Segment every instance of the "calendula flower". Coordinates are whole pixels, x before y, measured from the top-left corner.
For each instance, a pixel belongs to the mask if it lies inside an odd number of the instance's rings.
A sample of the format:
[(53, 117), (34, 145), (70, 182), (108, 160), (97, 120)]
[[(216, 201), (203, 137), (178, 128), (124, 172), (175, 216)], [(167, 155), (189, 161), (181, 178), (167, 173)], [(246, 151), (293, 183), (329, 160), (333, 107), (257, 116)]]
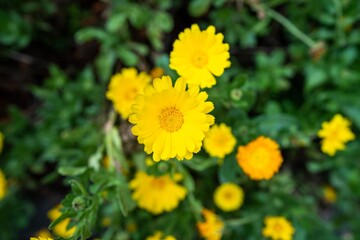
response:
[(138, 142), (145, 145), (144, 149), (147, 154), (153, 153), (153, 161), (166, 160), (176, 157), (178, 160), (191, 159), (194, 153), (200, 151), (205, 134), (214, 122), (214, 117), (208, 114), (214, 107), (211, 102), (206, 102), (208, 95), (204, 92), (199, 92), (199, 88), (195, 86), (191, 86), (186, 91), (186, 83), (183, 78), (179, 78), (173, 87), (170, 76), (163, 76), (165, 77), (155, 79), (152, 86), (146, 87), (144, 94), (137, 97), (136, 102), (132, 107), (134, 114), (130, 115), (129, 121), (135, 125), (132, 129), (132, 133), (137, 136)]
[(202, 212), (203, 215), (205, 220), (204, 222), (199, 222), (197, 223), (197, 227), (201, 236), (207, 240), (220, 240), (222, 236), (223, 232), (224, 224), (222, 220), (214, 213), (211, 211), (207, 209), (203, 209)]
[(52, 236), (48, 229), (44, 228), (40, 229), (39, 231), (37, 231), (35, 235), (41, 238), (46, 239), (51, 239), (52, 237)]
[(186, 188), (176, 183), (182, 179), (182, 175), (176, 173), (173, 180), (169, 175), (155, 176), (149, 175), (144, 172), (137, 172), (134, 179), (129, 184), (130, 188), (134, 190), (132, 194), (132, 198), (137, 202), (139, 207), (144, 209), (154, 214), (160, 214), (164, 212), (169, 212), (178, 207), (180, 201), (184, 199), (187, 193)]
[(204, 147), (206, 151), (210, 156), (214, 157), (223, 158), (228, 154), (232, 152), (236, 143), (236, 139), (235, 138), (231, 132), (231, 128), (222, 123), (219, 125), (213, 125), (207, 133), (204, 140)]
[(5, 176), (1, 169), (0, 170), (0, 200), (4, 198), (7, 192), (7, 181)]
[(51, 238), (37, 237), (36, 237), (30, 237), (30, 240), (54, 240)]
[[(68, 238), (72, 236), (75, 233), (76, 227), (72, 227), (68, 229), (67, 228), (71, 220), (70, 218), (66, 218), (58, 224), (54, 226), (53, 231), (57, 236), (64, 238)], [(54, 221), (61, 216), (61, 210), (60, 212), (61, 205), (58, 205), (49, 211), (48, 212), (48, 217), (52, 222)]]
[(293, 235), (295, 232), (295, 230), (292, 225), (288, 220), (283, 217), (279, 216), (269, 216), (264, 219), (265, 225), (265, 226), (262, 231), (262, 233), (264, 237), (268, 237), (274, 240), (292, 240)]
[(244, 195), (243, 189), (237, 185), (233, 183), (223, 183), (215, 190), (214, 195), (214, 201), (217, 207), (218, 207), (225, 212), (233, 211), (239, 209), (243, 203)]
[(256, 139), (252, 141), (245, 146), (241, 146), (238, 148), (238, 152), (236, 156), (238, 164), (242, 169), (251, 179), (256, 180), (268, 179), (272, 178), (274, 174), (278, 171), (283, 161), (279, 147), (277, 143), (271, 139), (263, 136), (261, 136)]
[(351, 131), (350, 126), (351, 125), (350, 121), (339, 114), (337, 114), (328, 122), (323, 122), (321, 130), (318, 131), (318, 137), (322, 138), (321, 145), (321, 151), (331, 156), (333, 156), (336, 152), (336, 151), (345, 149), (345, 144), (349, 141), (353, 140), (355, 137), (354, 133)]
[(151, 81), (151, 77), (144, 72), (138, 73), (135, 68), (124, 68), (121, 72), (116, 74), (112, 77), (106, 93), (106, 97), (113, 102), (114, 107), (116, 111), (120, 114), (123, 119), (127, 119), (131, 112), (131, 106), (134, 102), (135, 97), (139, 94), (142, 94), (145, 86)]
[(179, 34), (179, 38), (173, 43), (173, 50), (170, 54), (170, 68), (176, 70), (179, 75), (185, 78), (188, 84), (193, 84), (198, 85), (202, 88), (208, 87), (209, 88), (216, 84), (216, 78), (212, 75), (219, 76), (223, 74), (225, 68), (230, 67), (231, 64), (229, 60), (230, 56), (229, 51), (229, 45), (223, 42), (224, 35), (220, 33), (215, 34), (215, 26), (210, 26), (205, 30), (201, 31), (197, 24), (193, 24), (191, 27), (186, 29)]
[(176, 240), (176, 238), (175, 237), (171, 235), (166, 236), (162, 233), (164, 232), (158, 231), (157, 230), (154, 234), (154, 235), (147, 237), (146, 240)]
[(150, 75), (153, 79), (157, 78), (161, 78), (164, 74), (164, 70), (162, 68), (158, 67), (154, 67), (150, 72)]
[(336, 192), (334, 188), (330, 186), (325, 186), (323, 189), (323, 196), (326, 202), (331, 203), (335, 203), (337, 198), (337, 196)]

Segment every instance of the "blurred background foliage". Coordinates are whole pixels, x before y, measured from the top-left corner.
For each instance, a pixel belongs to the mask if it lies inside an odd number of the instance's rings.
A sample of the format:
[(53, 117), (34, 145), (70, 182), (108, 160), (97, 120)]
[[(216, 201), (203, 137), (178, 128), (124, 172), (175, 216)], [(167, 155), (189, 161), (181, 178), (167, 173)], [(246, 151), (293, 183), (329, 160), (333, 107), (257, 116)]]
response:
[[(320, 152), (317, 134), (322, 122), (328, 120), (336, 113), (341, 113), (352, 121), (355, 135), (360, 133), (360, 2), (355, 0), (288, 1), (284, 0), (194, 0), (188, 1), (152, 0), (132, 1), (128, 0), (54, 1), (31, 0), (24, 2), (17, 0), (0, 4), (1, 104), (1, 117), (0, 128), (5, 137), (0, 166), (10, 183), (7, 197), (0, 201), (0, 239), (24, 239), (50, 224), (45, 212), (61, 201), (64, 208), (63, 217), (71, 217), (79, 230), (73, 239), (96, 237), (103, 239), (144, 239), (156, 229), (160, 229), (181, 239), (199, 239), (195, 226), (195, 219), (191, 210), (204, 206), (216, 209), (209, 194), (219, 183), (230, 181), (240, 184), (245, 190), (245, 203), (240, 211), (223, 214), (227, 225), (223, 239), (261, 239), (262, 218), (270, 214), (281, 214), (291, 219), (296, 231), (294, 239), (345, 239), (360, 239), (360, 174), (359, 139), (349, 143), (346, 150), (331, 158)], [(148, 169), (156, 174), (182, 169), (185, 184), (189, 191), (188, 197), (173, 212), (154, 217), (148, 212), (135, 208), (127, 183), (136, 169), (145, 169), (145, 155), (130, 132), (130, 124), (115, 117), (104, 97), (109, 78), (124, 67), (133, 67), (148, 72), (155, 67), (162, 67), (166, 74), (176, 78), (176, 72), (169, 69), (169, 53), (178, 33), (193, 23), (198, 23), (202, 29), (214, 24), (217, 31), (224, 34), (224, 41), (230, 44), (232, 66), (218, 79), (216, 87), (208, 90), (209, 97), (216, 107), (213, 112), (217, 123), (223, 122), (231, 126), (240, 146), (260, 135), (269, 136), (280, 144), (285, 161), (279, 174), (269, 181), (252, 182), (242, 173), (235, 160), (235, 151), (226, 157), (222, 165), (202, 151), (191, 160), (182, 163), (160, 162)], [(337, 200), (332, 204), (324, 201), (323, 188), (328, 185), (336, 188)], [(105, 156), (122, 161), (123, 174), (117, 174), (116, 165), (105, 168), (102, 161)], [(106, 218), (111, 224), (104, 224)]]

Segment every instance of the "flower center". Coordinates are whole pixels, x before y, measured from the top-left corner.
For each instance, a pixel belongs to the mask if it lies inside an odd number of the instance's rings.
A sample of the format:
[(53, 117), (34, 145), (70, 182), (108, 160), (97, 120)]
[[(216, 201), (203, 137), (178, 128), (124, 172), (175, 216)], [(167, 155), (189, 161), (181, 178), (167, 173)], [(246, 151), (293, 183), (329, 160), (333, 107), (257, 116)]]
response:
[(225, 199), (229, 200), (232, 199), (233, 195), (232, 192), (228, 191), (227, 193), (226, 191), (224, 195)]
[(169, 132), (174, 132), (178, 130), (182, 127), (184, 121), (182, 113), (177, 109), (173, 107), (171, 107), (163, 109), (159, 117), (160, 123), (161, 128)]
[(192, 61), (193, 65), (194, 65), (199, 68), (200, 68), (206, 65), (208, 61), (208, 57), (207, 54), (202, 51), (198, 51), (194, 53), (192, 57)]
[(251, 160), (253, 164), (257, 167), (262, 167), (266, 165), (268, 161), (268, 153), (266, 149), (262, 148), (258, 148), (252, 153)]
[(282, 225), (277, 223), (276, 223), (273, 228), (274, 228), (274, 230), (278, 232), (282, 231)]
[(125, 94), (125, 99), (129, 100), (130, 101), (134, 100), (134, 99), (138, 94), (138, 88), (133, 87), (129, 89), (128, 88), (128, 92), (127, 90)]
[(158, 179), (153, 179), (152, 184), (152, 186), (156, 189), (163, 189), (165, 185), (165, 180), (162, 178), (156, 178)]

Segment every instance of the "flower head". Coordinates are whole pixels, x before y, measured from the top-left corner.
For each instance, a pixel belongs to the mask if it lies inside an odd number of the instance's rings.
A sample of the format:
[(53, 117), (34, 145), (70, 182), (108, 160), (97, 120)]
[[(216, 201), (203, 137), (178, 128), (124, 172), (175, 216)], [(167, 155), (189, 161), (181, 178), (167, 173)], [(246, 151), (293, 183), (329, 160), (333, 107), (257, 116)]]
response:
[(224, 183), (221, 185), (215, 190), (214, 195), (214, 201), (216, 205), (217, 206), (222, 210), (225, 212), (233, 211), (239, 209), (243, 203), (244, 195), (243, 189), (237, 185), (233, 183)]
[(215, 76), (219, 76), (223, 74), (225, 68), (230, 67), (230, 63), (229, 45), (223, 42), (223, 34), (219, 33), (215, 34), (215, 26), (210, 26), (202, 32), (197, 24), (193, 24), (191, 27), (186, 29), (179, 34), (179, 39), (176, 40), (173, 45), (173, 50), (170, 54), (170, 68), (176, 70), (179, 75), (185, 78), (188, 84), (193, 84), (198, 85), (202, 88), (209, 87), (209, 88), (216, 84)]
[(236, 157), (239, 165), (242, 169), (251, 179), (255, 180), (270, 179), (279, 169), (283, 161), (279, 147), (277, 143), (269, 138), (261, 136), (249, 143), (245, 146), (240, 146)]
[(5, 176), (1, 169), (0, 170), (0, 200), (4, 198), (7, 192), (7, 181)]
[(120, 114), (123, 119), (127, 119), (131, 112), (131, 106), (134, 102), (135, 97), (139, 94), (143, 93), (143, 90), (147, 84), (151, 81), (151, 77), (144, 72), (138, 73), (135, 68), (125, 68), (119, 73), (113, 75), (109, 84), (108, 89), (106, 93), (106, 97), (113, 102), (115, 110)]
[(52, 236), (48, 229), (44, 228), (40, 229), (39, 231), (37, 231), (35, 235), (39, 237), (37, 238), (49, 239), (47, 238), (51, 239), (52, 237)]
[(41, 237), (30, 237), (30, 240), (54, 240), (51, 238), (49, 238), (45, 237), (47, 238)]
[(323, 122), (321, 130), (318, 131), (318, 137), (322, 138), (321, 145), (321, 151), (329, 155), (332, 156), (336, 153), (336, 151), (345, 149), (345, 143), (354, 139), (355, 137), (354, 133), (350, 130), (350, 121), (345, 118), (340, 114), (336, 114), (329, 122)]
[(165, 236), (163, 232), (159, 231), (156, 231), (153, 235), (146, 238), (146, 240), (176, 240), (176, 238), (171, 235)]
[(283, 217), (279, 217), (269, 216), (264, 219), (265, 225), (265, 226), (262, 231), (263, 236), (266, 237), (272, 238), (274, 240), (291, 240), (293, 235), (295, 232), (295, 230), (289, 221)]
[(336, 192), (334, 188), (330, 186), (325, 186), (323, 189), (323, 197), (326, 202), (331, 203), (335, 203), (337, 198), (337, 196)]
[(221, 239), (224, 226), (223, 222), (216, 214), (209, 210), (203, 208), (202, 213), (203, 214), (205, 221), (203, 222), (199, 222), (197, 223), (197, 227), (201, 236), (207, 240), (219, 240)]
[(175, 174), (174, 179), (173, 179), (168, 175), (159, 176), (155, 176), (149, 175), (144, 172), (137, 172), (134, 179), (130, 183), (130, 188), (134, 190), (132, 197), (137, 202), (139, 207), (144, 209), (154, 214), (160, 214), (164, 212), (169, 212), (178, 207), (180, 201), (184, 199), (187, 193), (186, 188), (176, 183), (178, 181), (182, 178), (180, 174)]
[[(67, 218), (65, 219), (56, 225), (54, 226), (53, 231), (56, 235), (63, 238), (67, 238), (72, 236), (75, 233), (76, 227), (72, 227), (68, 229), (68, 226), (71, 220), (70, 218)], [(61, 205), (58, 205), (49, 211), (48, 212), (48, 217), (52, 222), (54, 221), (61, 216), (61, 210), (60, 212)]]
[(132, 107), (134, 113), (130, 116), (129, 121), (135, 125), (132, 129), (133, 134), (137, 136), (138, 142), (145, 145), (144, 149), (147, 154), (153, 153), (153, 157), (154, 161), (165, 160), (176, 157), (178, 160), (191, 159), (194, 153), (200, 151), (205, 134), (214, 122), (214, 117), (208, 114), (214, 107), (211, 102), (206, 102), (208, 95), (204, 92), (199, 92), (199, 87), (191, 86), (187, 91), (185, 80), (181, 78), (178, 79), (173, 88), (170, 76), (163, 76), (165, 77), (155, 79), (152, 86), (145, 88), (143, 95), (139, 95), (135, 100), (136, 102)]
[(215, 157), (224, 158), (225, 155), (231, 153), (233, 150), (236, 143), (236, 140), (234, 136), (233, 136), (231, 132), (231, 128), (222, 123), (223, 124), (217, 125), (213, 125), (208, 132), (205, 137), (204, 142), (204, 146), (205, 150), (210, 154), (208, 155)]

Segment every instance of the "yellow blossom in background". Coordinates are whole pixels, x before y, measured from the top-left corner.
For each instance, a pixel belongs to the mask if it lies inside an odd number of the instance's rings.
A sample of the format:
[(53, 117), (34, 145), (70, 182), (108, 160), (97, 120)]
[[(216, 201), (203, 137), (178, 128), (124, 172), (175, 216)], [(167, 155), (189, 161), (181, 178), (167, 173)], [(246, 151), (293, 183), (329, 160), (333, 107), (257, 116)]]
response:
[(48, 229), (44, 228), (42, 229), (41, 229), (38, 231), (37, 231), (35, 235), (39, 237), (47, 239), (48, 238), (50, 238), (51, 240), (52, 236)]
[(203, 208), (202, 212), (205, 221), (203, 222), (199, 222), (197, 223), (197, 227), (201, 236), (207, 240), (220, 240), (222, 236), (224, 225), (223, 221), (214, 213), (211, 211)]
[(169, 212), (178, 207), (180, 201), (184, 199), (187, 193), (187, 189), (184, 187), (175, 183), (182, 179), (182, 175), (176, 173), (173, 180), (169, 175), (155, 176), (149, 175), (144, 172), (137, 172), (134, 179), (129, 183), (130, 188), (134, 190), (132, 194), (132, 198), (137, 202), (139, 207), (144, 209), (154, 214), (159, 214), (165, 212)]
[(157, 67), (153, 68), (150, 72), (150, 76), (154, 79), (156, 78), (160, 78), (164, 75), (164, 71), (163, 69), (159, 67)]
[(164, 236), (163, 232), (159, 231), (156, 231), (153, 235), (146, 238), (146, 240), (176, 240), (176, 238), (171, 235), (165, 236)]
[[(55, 226), (54, 225), (53, 232), (58, 236), (64, 238), (66, 238), (70, 237), (75, 233), (76, 227), (72, 227), (68, 229), (67, 228), (71, 220), (70, 218), (67, 218), (65, 219)], [(48, 212), (48, 217), (52, 222), (54, 221), (61, 216), (61, 212), (60, 211), (61, 205), (58, 205), (49, 211)]]
[(355, 137), (354, 133), (351, 131), (350, 126), (351, 125), (350, 121), (339, 114), (337, 114), (328, 122), (323, 122), (321, 130), (318, 131), (318, 137), (322, 138), (321, 145), (321, 151), (331, 156), (333, 156), (336, 152), (336, 151), (345, 149), (345, 144), (349, 141), (353, 140)]
[(238, 147), (238, 152), (236, 156), (238, 164), (242, 168), (243, 172), (249, 176), (253, 180), (261, 180), (265, 179), (267, 180), (273, 177), (274, 174), (279, 171), (279, 169), (283, 161), (279, 147), (277, 143), (271, 139), (263, 136), (261, 136), (246, 145)]
[(239, 209), (243, 203), (244, 197), (244, 193), (242, 188), (237, 185), (233, 183), (225, 183), (223, 184), (222, 184), (215, 190), (213, 198), (216, 205), (218, 207), (225, 212), (233, 211)]
[(229, 45), (223, 42), (224, 35), (220, 33), (215, 34), (215, 26), (210, 26), (205, 30), (201, 31), (197, 24), (193, 24), (191, 28), (187, 28), (182, 32), (180, 33), (178, 38), (173, 45), (173, 50), (170, 54), (170, 62), (169, 67), (177, 71), (180, 76), (185, 78), (188, 84), (193, 84), (198, 85), (202, 88), (209, 88), (216, 84), (216, 80), (214, 76), (221, 76), (226, 68), (230, 67), (231, 64), (229, 60), (230, 56), (229, 51)]
[(173, 87), (171, 77), (165, 76), (164, 77), (153, 80), (153, 86), (148, 86), (144, 91), (144, 95), (140, 95), (136, 98), (136, 102), (132, 107), (134, 114), (130, 115), (129, 121), (135, 125), (132, 129), (132, 133), (137, 136), (138, 142), (145, 145), (144, 149), (147, 154), (153, 153), (153, 161), (167, 160), (175, 157), (179, 160), (187, 159), (191, 159), (193, 154), (200, 151), (205, 134), (214, 122), (214, 116), (207, 114), (215, 108), (211, 102), (206, 102), (208, 95), (204, 92), (199, 92), (199, 88), (195, 86), (191, 86), (186, 91), (186, 83), (183, 78), (179, 78)]
[(214, 157), (223, 158), (228, 154), (232, 152), (236, 143), (236, 139), (235, 138), (231, 132), (231, 128), (226, 125), (223, 123), (219, 124), (221, 125), (213, 125), (207, 133), (204, 140), (204, 147), (206, 151), (210, 156)]
[(37, 237), (36, 237), (30, 237), (30, 240), (54, 240), (51, 238)]
[(111, 165), (111, 161), (109, 157), (108, 156), (104, 156), (102, 160), (102, 165), (103, 165), (105, 169), (109, 169)]
[(138, 73), (135, 68), (125, 68), (119, 73), (113, 75), (109, 84), (108, 89), (106, 93), (106, 97), (113, 102), (114, 107), (116, 111), (120, 114), (123, 119), (127, 119), (131, 112), (131, 106), (134, 102), (135, 97), (139, 94), (142, 94), (145, 87), (151, 81), (151, 77), (144, 72)]
[(4, 198), (7, 192), (7, 181), (5, 176), (1, 169), (0, 170), (0, 200)]
[(111, 218), (109, 217), (103, 217), (101, 221), (101, 225), (104, 227), (109, 227), (111, 224)]
[(323, 189), (323, 196), (326, 202), (331, 203), (335, 203), (337, 198), (337, 196), (336, 192), (334, 188), (330, 186), (325, 186)]
[(1, 131), (0, 132), (0, 154), (2, 151), (3, 147), (4, 137)]
[(126, 231), (130, 233), (133, 233), (137, 231), (138, 229), (138, 227), (136, 223), (134, 222), (130, 222), (126, 223)]
[(295, 232), (295, 230), (292, 225), (286, 218), (278, 216), (269, 216), (264, 219), (265, 225), (265, 226), (262, 231), (262, 236), (270, 238), (274, 240), (292, 240), (293, 235)]

